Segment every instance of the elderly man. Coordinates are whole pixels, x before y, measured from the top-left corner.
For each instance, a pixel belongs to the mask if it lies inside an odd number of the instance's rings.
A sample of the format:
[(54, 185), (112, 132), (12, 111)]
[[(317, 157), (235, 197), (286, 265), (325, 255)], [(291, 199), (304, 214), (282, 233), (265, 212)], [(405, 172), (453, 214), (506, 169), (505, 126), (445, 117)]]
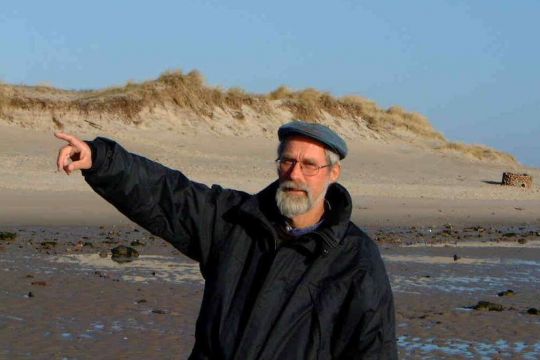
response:
[(86, 143), (70, 135), (58, 133), (57, 137), (68, 142), (58, 153), (58, 168), (69, 174), (79, 168), (93, 189), (133, 221), (169, 242), (182, 253), (199, 262), (206, 286), (196, 328), (196, 341), (190, 359), (397, 359), (394, 317), (393, 296), (382, 260), (375, 243), (350, 221), (352, 202), (347, 190), (337, 183), (341, 170), (340, 160), (347, 155), (347, 144), (334, 132), (324, 125), (295, 121), (280, 127), (277, 166), (278, 179), (256, 195), (215, 186), (209, 187), (189, 180), (184, 174), (128, 152), (115, 142), (101, 137)]

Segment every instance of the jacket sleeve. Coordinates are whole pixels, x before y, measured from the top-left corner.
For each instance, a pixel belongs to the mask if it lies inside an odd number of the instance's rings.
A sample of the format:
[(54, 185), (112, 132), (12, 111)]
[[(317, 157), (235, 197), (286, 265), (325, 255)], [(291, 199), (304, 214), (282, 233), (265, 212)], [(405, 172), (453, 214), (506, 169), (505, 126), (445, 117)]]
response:
[(372, 271), (353, 280), (350, 297), (347, 306), (347, 312), (342, 329), (350, 336), (343, 336), (348, 339), (340, 354), (335, 358), (344, 359), (398, 359), (395, 332), (395, 312), (392, 292), (383, 262), (379, 254)]
[[(88, 143), (92, 149), (93, 163), (92, 168), (83, 172), (86, 181), (95, 191), (130, 219), (152, 233), (166, 240), (183, 253), (196, 261), (205, 262), (209, 255), (211, 244), (209, 232), (216, 215), (216, 198), (222, 196), (224, 190), (216, 186), (210, 188), (204, 185), (191, 181), (179, 171), (172, 170), (162, 165), (126, 151), (119, 144), (104, 138), (98, 138)], [(229, 196), (233, 196), (233, 192), (229, 190)]]

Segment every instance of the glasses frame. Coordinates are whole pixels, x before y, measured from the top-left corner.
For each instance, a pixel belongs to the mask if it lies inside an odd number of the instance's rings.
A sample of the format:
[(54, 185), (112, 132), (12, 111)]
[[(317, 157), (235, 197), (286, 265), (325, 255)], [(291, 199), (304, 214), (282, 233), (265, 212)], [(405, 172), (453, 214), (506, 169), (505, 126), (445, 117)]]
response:
[[(301, 162), (295, 159), (283, 159), (279, 158), (275, 160), (278, 171), (287, 172), (288, 172), (292, 171), (297, 164), (299, 165), (303, 175), (305, 176), (309, 176), (309, 177), (318, 175), (320, 171), (320, 169), (333, 166), (331, 165), (333, 164), (327, 164), (319, 166), (313, 164), (314, 168), (314, 173), (312, 174), (307, 174), (304, 165), (313, 165), (311, 164), (304, 164)], [(290, 167), (286, 170), (281, 169), (282, 163), (284, 163), (285, 162), (291, 162), (291, 163)]]

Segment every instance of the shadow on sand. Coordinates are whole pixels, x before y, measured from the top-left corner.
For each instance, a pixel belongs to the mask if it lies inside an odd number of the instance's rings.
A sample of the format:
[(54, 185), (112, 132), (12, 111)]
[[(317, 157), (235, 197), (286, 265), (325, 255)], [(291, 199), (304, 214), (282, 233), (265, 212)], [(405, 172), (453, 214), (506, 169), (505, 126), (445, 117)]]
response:
[(487, 180), (483, 180), (481, 181), (487, 184), (496, 185), (502, 185), (501, 181), (495, 181)]

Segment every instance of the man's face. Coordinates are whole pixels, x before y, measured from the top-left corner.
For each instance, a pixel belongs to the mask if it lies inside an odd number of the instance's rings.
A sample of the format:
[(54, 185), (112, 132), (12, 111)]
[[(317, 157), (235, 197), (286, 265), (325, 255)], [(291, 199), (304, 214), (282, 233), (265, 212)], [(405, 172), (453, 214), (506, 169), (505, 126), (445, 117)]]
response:
[(300, 137), (291, 137), (287, 141), (281, 154), (280, 159), (292, 160), (297, 162), (289, 171), (278, 170), (279, 181), (280, 185), (276, 194), (276, 200), (281, 213), (285, 216), (291, 218), (306, 213), (316, 207), (322, 206), (327, 189), (330, 184), (338, 179), (340, 171), (339, 165), (321, 168), (316, 175), (308, 176), (303, 173), (301, 164), (311, 164), (317, 166), (323, 166), (327, 165), (325, 149), (321, 144), (308, 138)]

